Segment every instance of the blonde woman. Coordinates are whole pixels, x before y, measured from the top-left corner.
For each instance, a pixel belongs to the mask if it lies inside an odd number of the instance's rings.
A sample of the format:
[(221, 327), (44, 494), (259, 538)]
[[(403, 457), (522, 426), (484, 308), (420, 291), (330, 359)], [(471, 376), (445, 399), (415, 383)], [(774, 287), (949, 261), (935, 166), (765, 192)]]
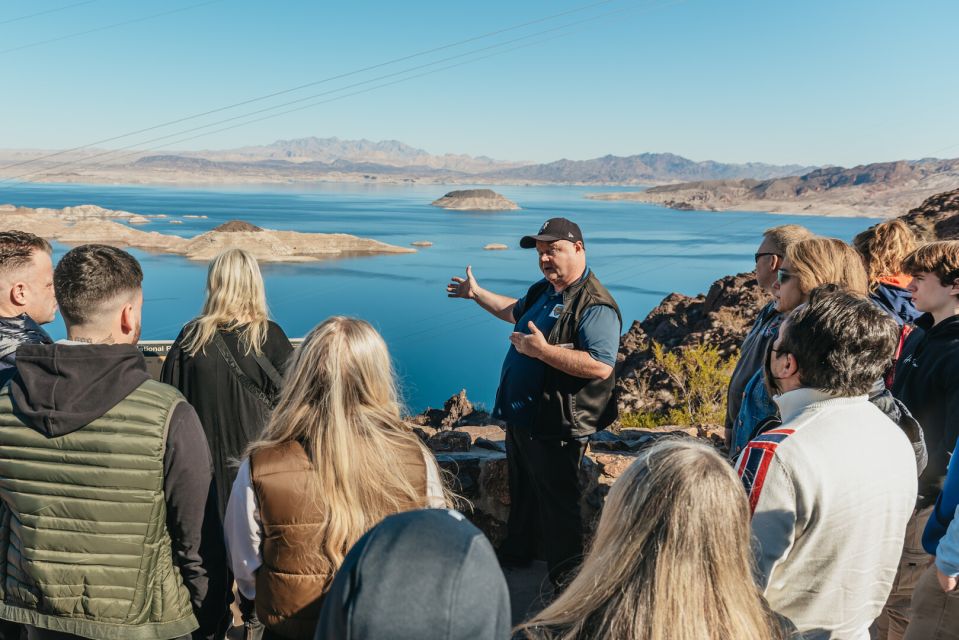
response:
[[(867, 295), (868, 279), (861, 257), (853, 248), (840, 239), (815, 237), (796, 242), (787, 248), (772, 288), (778, 313), (786, 314), (807, 301), (812, 290), (823, 284), (834, 284), (846, 291), (863, 296)], [(733, 428), (730, 449), (730, 458), (735, 459), (750, 440), (760, 432), (768, 419), (778, 417), (778, 410), (765, 384), (762, 369), (756, 372), (745, 386), (738, 416)]]
[(269, 319), (263, 280), (256, 259), (245, 250), (231, 249), (215, 257), (209, 265), (206, 287), (206, 298), (200, 315), (185, 326), (171, 348), (163, 367), (161, 380), (178, 388), (197, 411), (211, 449), (221, 517), (224, 512), (235, 475), (237, 461), (251, 441), (260, 435), (278, 395), (283, 372), (292, 347), (283, 330)]
[(293, 355), (278, 405), (259, 440), (251, 444), (234, 483), (225, 523), (231, 565), (241, 594), (254, 602), (258, 618), (266, 627), (264, 638), (312, 639), (324, 595), (349, 548), (368, 530), (389, 514), (420, 508), (446, 506), (447, 502), (435, 460), (410, 428), (402, 421), (390, 356), (382, 338), (366, 321), (334, 316), (313, 329)]
[(915, 322), (921, 314), (915, 308), (911, 295), (907, 289), (911, 277), (903, 273), (902, 264), (906, 257), (917, 248), (916, 236), (906, 223), (899, 219), (894, 219), (873, 226), (857, 235), (853, 241), (853, 245), (862, 256), (869, 278), (869, 295), (872, 300), (901, 326)]
[(516, 629), (516, 637), (538, 640), (775, 640), (787, 637), (786, 623), (770, 612), (753, 578), (750, 544), (750, 514), (742, 484), (728, 463), (709, 446), (690, 440), (670, 439), (654, 444), (619, 478), (610, 491), (593, 543), (578, 575), (549, 607)]

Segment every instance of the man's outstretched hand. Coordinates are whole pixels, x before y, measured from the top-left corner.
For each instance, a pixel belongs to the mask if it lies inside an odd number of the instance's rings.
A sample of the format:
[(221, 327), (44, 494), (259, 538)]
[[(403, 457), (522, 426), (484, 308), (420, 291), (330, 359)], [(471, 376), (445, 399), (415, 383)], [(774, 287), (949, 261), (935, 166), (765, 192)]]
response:
[(451, 281), (447, 286), (447, 293), (449, 298), (457, 298), (474, 299), (479, 288), (476, 280), (472, 273), (471, 265), (466, 266), (466, 278), (455, 276), (451, 277)]

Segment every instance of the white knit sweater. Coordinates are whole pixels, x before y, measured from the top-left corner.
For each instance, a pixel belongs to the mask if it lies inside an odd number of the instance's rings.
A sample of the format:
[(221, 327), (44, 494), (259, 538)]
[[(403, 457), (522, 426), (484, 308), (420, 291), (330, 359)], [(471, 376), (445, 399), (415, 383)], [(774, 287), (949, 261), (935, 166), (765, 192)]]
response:
[(754, 552), (758, 567), (758, 578), (772, 609), (792, 620), (807, 639), (868, 640), (870, 623), (878, 616), (890, 592), (902, 551), (906, 524), (913, 511), (917, 493), (916, 467), (912, 448), (903, 432), (865, 397), (836, 397), (806, 387), (775, 397), (783, 422), (782, 427), (765, 433), (749, 444), (736, 463), (749, 495), (753, 514)]

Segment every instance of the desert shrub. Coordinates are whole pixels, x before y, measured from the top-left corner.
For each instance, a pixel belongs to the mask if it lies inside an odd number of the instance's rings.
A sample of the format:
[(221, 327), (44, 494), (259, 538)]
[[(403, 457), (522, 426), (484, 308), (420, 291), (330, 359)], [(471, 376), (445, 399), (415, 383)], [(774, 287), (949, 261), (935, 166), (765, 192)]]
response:
[(629, 412), (621, 414), (619, 418), (618, 427), (622, 429), (653, 429), (672, 424), (666, 421), (666, 415), (656, 412), (646, 411), (648, 412)]
[(673, 406), (662, 412), (636, 412), (623, 414), (620, 418), (622, 428), (655, 428), (668, 425), (715, 425), (724, 423), (726, 407), (726, 394), (736, 357), (724, 358), (718, 348), (706, 344), (669, 351), (656, 342), (652, 346), (655, 361), (669, 377), (675, 399)]

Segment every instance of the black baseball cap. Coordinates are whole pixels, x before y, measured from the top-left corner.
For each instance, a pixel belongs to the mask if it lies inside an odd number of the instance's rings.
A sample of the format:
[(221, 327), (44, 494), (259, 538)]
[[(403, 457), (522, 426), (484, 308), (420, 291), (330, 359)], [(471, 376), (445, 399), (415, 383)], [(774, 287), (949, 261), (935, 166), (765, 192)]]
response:
[(523, 248), (534, 248), (537, 241), (551, 242), (559, 240), (567, 240), (574, 243), (577, 241), (583, 242), (581, 230), (577, 224), (565, 218), (559, 217), (546, 220), (536, 235), (528, 235), (521, 238), (520, 245)]

